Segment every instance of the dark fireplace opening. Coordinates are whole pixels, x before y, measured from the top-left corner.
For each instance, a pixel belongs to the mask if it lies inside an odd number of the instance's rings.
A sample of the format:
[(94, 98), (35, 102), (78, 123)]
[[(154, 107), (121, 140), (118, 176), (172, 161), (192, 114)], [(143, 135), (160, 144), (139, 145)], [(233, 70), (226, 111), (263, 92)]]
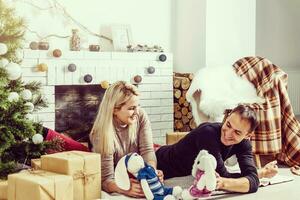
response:
[(77, 141), (84, 142), (88, 142), (88, 137), (98, 110), (99, 105), (102, 99), (103, 95), (105, 91), (100, 85), (62, 85), (60, 86), (55, 86), (55, 129), (56, 131), (66, 135)]

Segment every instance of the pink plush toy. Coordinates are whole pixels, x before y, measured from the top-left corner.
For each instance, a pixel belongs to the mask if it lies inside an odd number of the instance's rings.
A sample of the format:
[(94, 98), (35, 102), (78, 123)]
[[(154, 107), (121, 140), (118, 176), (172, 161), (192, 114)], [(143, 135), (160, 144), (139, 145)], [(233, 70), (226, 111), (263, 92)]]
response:
[(216, 177), (215, 173), (216, 165), (216, 160), (214, 156), (210, 154), (205, 150), (201, 150), (198, 155), (194, 162), (193, 168), (192, 171), (192, 176), (195, 178), (193, 183), (188, 190), (184, 190), (182, 193), (182, 197), (184, 200), (189, 199), (195, 199), (203, 197), (207, 197), (210, 196), (212, 191), (216, 189)]

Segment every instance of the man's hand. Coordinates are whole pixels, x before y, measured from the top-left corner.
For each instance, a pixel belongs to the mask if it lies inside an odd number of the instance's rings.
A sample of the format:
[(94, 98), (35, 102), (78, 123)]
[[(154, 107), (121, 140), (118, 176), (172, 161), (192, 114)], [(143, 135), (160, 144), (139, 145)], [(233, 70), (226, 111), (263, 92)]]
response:
[(275, 176), (278, 172), (278, 170), (277, 161), (273, 161), (267, 164), (262, 168), (259, 170), (258, 171), (258, 177), (261, 178), (271, 178)]
[(290, 169), (292, 173), (298, 176), (300, 176), (300, 166), (296, 165), (295, 165), (290, 168)]
[(218, 173), (217, 180), (216, 188), (217, 190), (221, 190), (225, 189), (225, 179), (224, 178), (219, 176), (219, 175)]
[(156, 170), (156, 173), (161, 183), (165, 182), (164, 181), (164, 175), (162, 170)]
[(237, 178), (233, 178), (217, 177), (217, 180), (216, 189), (230, 191), (235, 192), (246, 193), (249, 191), (250, 185), (249, 181), (247, 178), (243, 177)]
[(138, 180), (131, 178), (130, 177), (130, 182), (131, 186), (129, 190), (121, 192), (123, 193), (123, 194), (131, 197), (140, 198), (144, 198), (145, 196), (140, 183)]
[(193, 95), (193, 97), (197, 103), (198, 105), (201, 99), (201, 90), (196, 90)]

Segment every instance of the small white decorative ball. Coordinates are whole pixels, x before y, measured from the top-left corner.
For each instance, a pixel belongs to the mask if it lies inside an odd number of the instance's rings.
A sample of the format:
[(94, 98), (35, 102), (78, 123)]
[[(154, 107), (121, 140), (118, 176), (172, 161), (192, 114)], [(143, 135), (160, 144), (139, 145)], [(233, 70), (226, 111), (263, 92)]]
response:
[(0, 43), (0, 55), (2, 55), (6, 54), (8, 49), (6, 44), (2, 43)]
[(8, 100), (9, 102), (18, 101), (19, 97), (19, 94), (16, 92), (11, 92), (8, 97)]
[(6, 64), (6, 68), (8, 75), (9, 80), (14, 80), (18, 79), (21, 75), (22, 71), (20, 65), (19, 65), (15, 63), (12, 62), (10, 63), (7, 65)]
[(32, 114), (28, 113), (25, 115), (26, 118), (30, 120), (34, 120), (34, 116)]
[(27, 106), (27, 110), (28, 112), (32, 112), (34, 110), (34, 106), (33, 103), (29, 102), (27, 102), (23, 105)]
[(26, 90), (21, 91), (20, 96), (21, 94), (21, 97), (25, 100), (31, 100), (32, 96), (32, 94), (30, 90), (28, 89), (24, 89)]
[(9, 62), (7, 59), (3, 58), (0, 60), (0, 68), (4, 68)]
[(40, 134), (35, 134), (34, 136), (33, 134), (32, 140), (34, 144), (38, 144), (42, 143), (44, 139), (42, 135)]

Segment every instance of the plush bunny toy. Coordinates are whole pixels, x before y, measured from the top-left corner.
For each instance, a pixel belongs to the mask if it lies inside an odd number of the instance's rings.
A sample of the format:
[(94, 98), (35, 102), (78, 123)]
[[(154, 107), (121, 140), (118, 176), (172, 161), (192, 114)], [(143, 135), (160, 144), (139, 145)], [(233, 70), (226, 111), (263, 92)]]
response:
[(216, 165), (216, 160), (214, 156), (210, 154), (205, 150), (201, 150), (195, 160), (194, 163), (192, 171), (192, 176), (195, 178), (193, 184), (188, 190), (184, 190), (182, 193), (182, 198), (185, 199), (196, 199), (200, 197), (205, 197), (210, 196), (212, 191), (216, 189), (216, 177), (215, 173)]
[(155, 200), (174, 200), (176, 196), (180, 195), (182, 191), (181, 187), (177, 186), (173, 188), (168, 188), (163, 185), (159, 180), (158, 176), (157, 176), (154, 168), (145, 163), (142, 157), (136, 153), (132, 153), (124, 156), (119, 161), (115, 169), (115, 180), (118, 187), (124, 190), (130, 190), (130, 181), (128, 172), (138, 179), (141, 183), (141, 186), (145, 195), (146, 199), (150, 200), (154, 199)]

